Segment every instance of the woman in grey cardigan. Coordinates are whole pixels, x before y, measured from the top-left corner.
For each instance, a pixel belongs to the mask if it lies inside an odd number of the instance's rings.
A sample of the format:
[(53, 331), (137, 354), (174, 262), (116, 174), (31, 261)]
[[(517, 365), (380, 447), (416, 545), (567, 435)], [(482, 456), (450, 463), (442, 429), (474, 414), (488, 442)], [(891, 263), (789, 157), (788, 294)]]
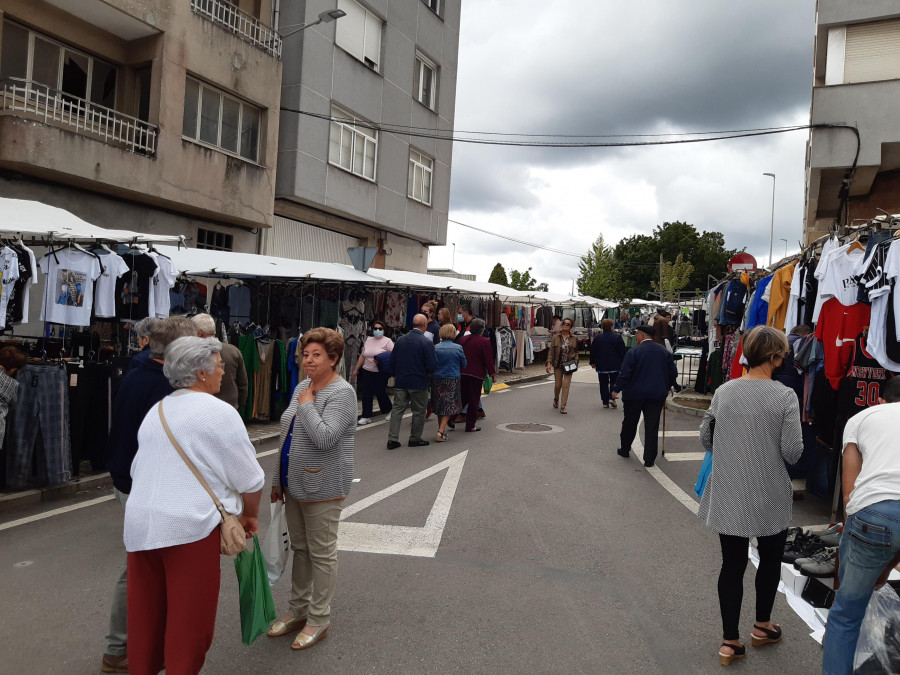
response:
[(800, 458), (803, 446), (799, 412), (794, 391), (773, 380), (782, 367), (789, 346), (785, 334), (771, 327), (758, 326), (743, 337), (743, 353), (750, 369), (743, 377), (727, 382), (717, 390), (701, 425), (700, 436), (703, 446), (713, 452), (713, 468), (701, 500), (699, 515), (711, 529), (719, 533), (723, 560), (718, 580), (718, 591), (723, 627), (723, 641), (718, 653), (723, 666), (746, 655), (745, 646), (740, 642), (738, 629), (743, 591), (743, 578), (748, 559), (749, 539), (757, 538), (760, 562), (756, 577), (756, 620), (752, 633), (752, 645), (758, 646), (781, 641), (781, 628), (770, 620), (780, 576), (781, 559), (792, 514), (792, 487), (784, 462), (793, 464)]
[(312, 647), (326, 636), (330, 620), (330, 607), (336, 582), (338, 525), (344, 498), (349, 494), (354, 472), (354, 439), (357, 415), (356, 395), (351, 385), (337, 374), (336, 369), (344, 348), (344, 341), (337, 332), (324, 328), (316, 328), (304, 334), (301, 344), (303, 366), (308, 377), (297, 386), (291, 404), (281, 418), (282, 434), (282, 450), (279, 470), (273, 478), (271, 501), (284, 500), (293, 558), (290, 614), (276, 621), (267, 633), (271, 637), (278, 637), (302, 628), (290, 646), (296, 650)]

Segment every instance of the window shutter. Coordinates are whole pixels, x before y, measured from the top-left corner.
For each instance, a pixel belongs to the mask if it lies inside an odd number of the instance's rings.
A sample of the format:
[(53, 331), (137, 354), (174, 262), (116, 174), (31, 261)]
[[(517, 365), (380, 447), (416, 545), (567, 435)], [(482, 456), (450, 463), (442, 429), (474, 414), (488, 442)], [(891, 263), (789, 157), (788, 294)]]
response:
[(365, 39), (364, 60), (368, 60), (375, 64), (376, 68), (380, 62), (381, 45), (382, 25), (381, 20), (371, 13), (367, 11), (365, 19)]
[(341, 131), (340, 163), (341, 167), (347, 170), (352, 170), (352, 159), (353, 133), (349, 128), (342, 126)]
[(416, 166), (412, 158), (411, 158), (409, 162), (408, 179), (408, 197), (414, 197), (414, 174)]
[(365, 165), (363, 173), (364, 176), (374, 180), (375, 178), (376, 157), (377, 147), (376, 143), (366, 138), (365, 143)]
[(328, 157), (330, 162), (338, 164), (340, 163), (341, 150), (341, 125), (333, 121), (330, 123), (329, 146), (329, 152)]
[(900, 21), (895, 20), (847, 26), (845, 54), (844, 83), (862, 82), (894, 79), (900, 79)]
[(423, 190), (423, 202), (429, 205), (431, 204), (431, 187), (432, 171), (428, 170), (424, 171)]
[(336, 22), (336, 34), (335, 43), (360, 60), (364, 59), (364, 53), (366, 25), (366, 10), (353, 0), (339, 0), (338, 8), (346, 12), (346, 15)]

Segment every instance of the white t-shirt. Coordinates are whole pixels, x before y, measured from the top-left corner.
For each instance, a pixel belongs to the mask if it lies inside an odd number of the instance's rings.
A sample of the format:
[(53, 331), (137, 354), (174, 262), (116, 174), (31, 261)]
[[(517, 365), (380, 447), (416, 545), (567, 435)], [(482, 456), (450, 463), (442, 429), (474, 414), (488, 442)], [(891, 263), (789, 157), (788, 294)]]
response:
[[(893, 372), (900, 372), (900, 363), (896, 363), (887, 356), (887, 332), (888, 304), (891, 300), (890, 293), (890, 280), (900, 278), (900, 242), (894, 242), (887, 248), (877, 247), (868, 258), (860, 270), (860, 283), (867, 287), (871, 304), (870, 329), (866, 345), (868, 351), (884, 368)], [(898, 309), (896, 303), (900, 293), (894, 291), (895, 315)]]
[[(170, 442), (154, 405), (144, 419), (138, 432), (139, 449), (131, 465), (132, 487), (126, 507), (124, 530), (124, 543), (128, 552), (149, 550), (196, 542), (209, 535), (221, 520), (213, 501)], [(239, 516), (243, 507), (241, 494), (262, 490), (265, 477), (240, 415), (233, 407), (209, 394), (182, 390), (163, 399), (164, 414), (174, 437), (228, 512)]]
[(171, 259), (155, 252), (147, 253), (157, 263), (157, 270), (151, 281), (153, 287), (153, 304), (150, 315), (159, 318), (168, 318), (171, 310), (171, 299), (170, 292), (174, 285), (178, 275), (178, 271)]
[(851, 306), (857, 303), (858, 285), (855, 276), (865, 257), (864, 251), (859, 249), (851, 251), (848, 244), (832, 251), (828, 255), (823, 257), (815, 273), (816, 278), (820, 280), (813, 320), (817, 322), (821, 307), (829, 298), (836, 298), (843, 306)]
[(5, 328), (6, 324), (7, 306), (16, 281), (18, 280), (20, 275), (19, 270), (18, 255), (11, 248), (4, 246), (0, 251), (0, 328)]
[(122, 257), (114, 253), (101, 253), (102, 272), (95, 285), (95, 316), (99, 318), (108, 318), (116, 316), (115, 297), (116, 280), (122, 276), (129, 268)]
[(887, 500), (900, 500), (900, 449), (897, 442), (897, 419), (900, 414), (900, 402), (877, 405), (862, 411), (850, 418), (844, 430), (843, 447), (850, 443), (855, 443), (863, 457), (862, 467), (847, 505), (847, 514), (850, 515), (879, 502)]
[(94, 295), (94, 282), (101, 276), (101, 266), (96, 256), (74, 249), (66, 249), (44, 256), (40, 262), (40, 268), (47, 277), (41, 311), (40, 320), (54, 323), (81, 326), (90, 326)]
[(29, 256), (29, 260), (32, 273), (31, 277), (27, 280), (24, 289), (24, 295), (22, 299), (22, 306), (23, 310), (22, 319), (20, 323), (24, 324), (28, 323), (30, 304), (30, 292), (35, 283), (40, 279), (40, 269), (33, 251), (25, 246), (22, 246)]

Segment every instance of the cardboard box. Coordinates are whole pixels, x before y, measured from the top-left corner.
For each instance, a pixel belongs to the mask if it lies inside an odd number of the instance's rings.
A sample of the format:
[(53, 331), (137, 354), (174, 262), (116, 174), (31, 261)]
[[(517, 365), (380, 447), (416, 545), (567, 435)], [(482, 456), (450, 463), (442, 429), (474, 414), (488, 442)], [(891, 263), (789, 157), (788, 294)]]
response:
[(795, 569), (791, 563), (782, 563), (781, 579), (787, 588), (792, 590), (797, 596), (801, 595), (806, 584), (807, 577), (801, 574), (801, 572)]

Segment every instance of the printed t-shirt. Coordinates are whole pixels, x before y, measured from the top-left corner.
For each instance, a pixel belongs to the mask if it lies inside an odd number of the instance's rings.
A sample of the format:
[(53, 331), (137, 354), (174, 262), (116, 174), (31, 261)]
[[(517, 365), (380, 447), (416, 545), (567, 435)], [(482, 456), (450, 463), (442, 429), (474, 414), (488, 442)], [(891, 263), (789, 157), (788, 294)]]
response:
[[(19, 246), (26, 255), (31, 272), (31, 277), (26, 281), (21, 300), (21, 317), (16, 320), (16, 323), (27, 324), (29, 319), (30, 301), (30, 292), (32, 287), (38, 280), (40, 276), (40, 270), (38, 266), (37, 260), (32, 250), (24, 246)], [(20, 255), (20, 260), (24, 257)]]
[(843, 442), (844, 449), (850, 443), (856, 444), (863, 458), (862, 467), (847, 505), (846, 512), (851, 515), (867, 507), (882, 501), (900, 499), (900, 463), (896, 460), (897, 448), (896, 438), (897, 426), (896, 419), (900, 412), (900, 403), (896, 402), (878, 405), (863, 411), (851, 418), (844, 429)]
[(869, 337), (866, 348), (884, 368), (896, 372), (900, 371), (900, 362), (891, 358), (887, 353), (888, 342), (891, 338), (889, 328), (890, 304), (896, 300), (896, 280), (900, 275), (900, 245), (892, 245), (897, 242), (885, 242), (874, 249), (861, 268), (859, 278), (860, 286), (865, 288), (871, 303), (871, 313)]
[(841, 380), (847, 372), (853, 352), (853, 344), (856, 338), (870, 323), (871, 308), (863, 303), (856, 303), (849, 307), (842, 305), (837, 298), (832, 298), (823, 303), (815, 334), (824, 347), (824, 372), (832, 388), (837, 390)]
[(153, 296), (154, 301), (151, 314), (157, 318), (166, 318), (170, 315), (171, 303), (170, 292), (174, 285), (178, 274), (176, 267), (169, 257), (151, 251), (148, 255), (157, 263), (157, 269), (152, 279), (152, 283), (154, 287)]
[(81, 326), (90, 325), (94, 296), (94, 282), (101, 274), (101, 266), (96, 256), (73, 249), (56, 251), (43, 257), (40, 262), (40, 267), (46, 276), (46, 281), (40, 319), (54, 323)]
[(139, 320), (148, 317), (150, 309), (154, 301), (152, 296), (153, 292), (152, 280), (157, 268), (155, 261), (147, 255), (142, 253), (126, 253), (123, 258), (129, 270), (116, 281), (116, 316), (122, 320)]
[(7, 313), (7, 307), (10, 299), (15, 290), (15, 285), (20, 275), (19, 262), (17, 253), (9, 247), (5, 246), (0, 251), (0, 286), (0, 328), (6, 327)]
[(122, 257), (114, 253), (100, 254), (102, 271), (100, 276), (97, 280), (95, 288), (95, 316), (99, 318), (110, 318), (116, 316), (116, 280), (130, 270)]
[[(859, 286), (856, 279), (857, 271), (864, 261), (865, 255), (863, 249), (850, 250), (850, 244), (835, 249), (822, 259), (815, 273), (819, 281), (818, 296), (816, 306), (819, 312), (826, 301), (835, 297), (844, 306), (856, 305)], [(819, 314), (814, 312), (814, 320), (819, 321)]]
[(21, 323), (23, 319), (23, 305), (26, 289), (30, 287), (29, 282), (33, 274), (33, 270), (30, 258), (26, 250), (20, 246), (11, 246), (12, 250), (16, 253), (18, 264), (19, 276), (13, 286), (6, 309), (6, 325), (17, 323)]

